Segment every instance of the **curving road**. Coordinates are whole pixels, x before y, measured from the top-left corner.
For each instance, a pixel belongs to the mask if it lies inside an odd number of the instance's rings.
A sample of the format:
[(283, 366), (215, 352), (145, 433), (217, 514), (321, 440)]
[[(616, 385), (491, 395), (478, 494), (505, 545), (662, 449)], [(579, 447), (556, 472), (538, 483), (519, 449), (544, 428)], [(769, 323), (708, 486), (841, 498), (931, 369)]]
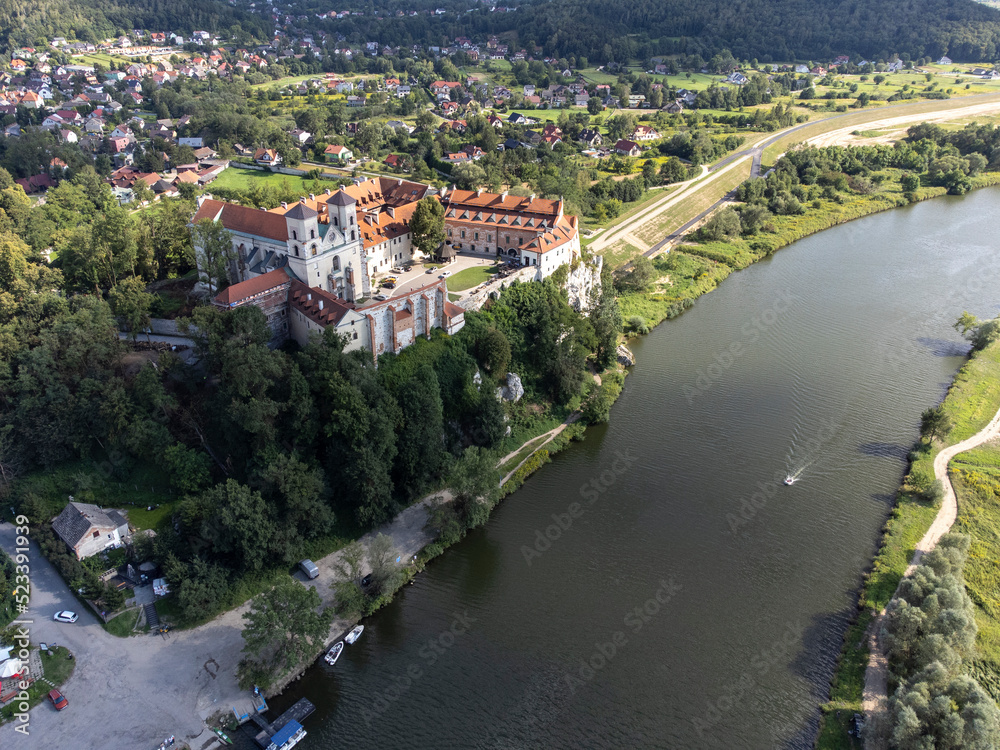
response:
[[(866, 670), (862, 704), (867, 721), (865, 736), (865, 750), (882, 750), (888, 746), (889, 725), (887, 684), (888, 672), (886, 655), (880, 638), (886, 609), (883, 609), (872, 623), (869, 632), (869, 660)], [(971, 437), (954, 445), (943, 448), (935, 458), (933, 466), (936, 479), (942, 481), (944, 492), (941, 508), (928, 530), (916, 546), (914, 554), (903, 578), (908, 577), (920, 563), (922, 557), (934, 548), (942, 536), (950, 530), (957, 517), (957, 498), (947, 470), (948, 464), (956, 455), (1000, 436), (1000, 410), (982, 430)]]

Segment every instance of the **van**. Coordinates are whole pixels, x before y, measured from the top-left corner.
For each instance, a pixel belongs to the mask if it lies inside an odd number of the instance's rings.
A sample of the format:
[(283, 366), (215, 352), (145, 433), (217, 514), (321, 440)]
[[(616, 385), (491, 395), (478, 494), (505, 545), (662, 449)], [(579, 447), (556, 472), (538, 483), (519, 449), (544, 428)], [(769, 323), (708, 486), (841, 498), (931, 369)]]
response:
[(300, 561), (299, 566), (300, 570), (305, 574), (307, 578), (312, 579), (318, 578), (319, 570), (315, 563), (308, 559)]

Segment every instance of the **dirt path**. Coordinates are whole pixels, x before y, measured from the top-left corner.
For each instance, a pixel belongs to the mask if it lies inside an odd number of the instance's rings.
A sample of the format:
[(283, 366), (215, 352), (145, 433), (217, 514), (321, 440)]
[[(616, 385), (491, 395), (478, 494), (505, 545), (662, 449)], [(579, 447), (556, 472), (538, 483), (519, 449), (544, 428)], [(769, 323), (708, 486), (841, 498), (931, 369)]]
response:
[[(866, 670), (862, 704), (866, 719), (865, 750), (883, 750), (887, 747), (890, 725), (888, 713), (887, 676), (887, 661), (880, 637), (885, 614), (884, 608), (873, 622), (869, 630), (869, 662)], [(943, 483), (944, 496), (940, 510), (928, 530), (917, 545), (909, 566), (904, 574), (904, 578), (912, 574), (924, 555), (932, 550), (943, 535), (949, 531), (957, 517), (957, 499), (947, 469), (949, 463), (956, 455), (1000, 436), (1000, 410), (988, 425), (971, 437), (952, 446), (944, 448), (935, 458), (933, 466), (936, 479)]]
[[(549, 443), (569, 425), (577, 421), (581, 417), (580, 412), (574, 412), (561, 425), (533, 439), (536, 440), (540, 437), (544, 438), (524, 459), (507, 474), (501, 479), (501, 486), (509, 480), (517, 470), (521, 468), (535, 453)], [(523, 444), (518, 450), (510, 454), (499, 463), (501, 465), (514, 456), (520, 450), (525, 446)]]
[(851, 133), (857, 130), (873, 131), (891, 129), (919, 122), (938, 122), (1000, 112), (1000, 102), (989, 102), (961, 108), (929, 113), (896, 116), (836, 129), (809, 139), (805, 143), (818, 147), (861, 143), (866, 144), (874, 142), (874, 139), (859, 139)]
[[(607, 231), (590, 245), (590, 249), (595, 252), (602, 250), (640, 227), (688, 195), (694, 183), (707, 175), (709, 171), (708, 166), (702, 164), (702, 171), (697, 177), (675, 184), (681, 189), (672, 193), (639, 212), (624, 222)], [(703, 183), (699, 183), (699, 187), (725, 171), (721, 170)]]

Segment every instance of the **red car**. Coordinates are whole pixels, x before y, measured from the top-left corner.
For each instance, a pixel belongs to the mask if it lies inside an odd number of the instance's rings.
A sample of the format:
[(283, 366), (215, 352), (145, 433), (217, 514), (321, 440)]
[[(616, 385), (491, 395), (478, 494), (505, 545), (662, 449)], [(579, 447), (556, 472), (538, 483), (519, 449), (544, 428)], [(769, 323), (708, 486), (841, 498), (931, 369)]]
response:
[(54, 707), (60, 711), (64, 709), (68, 706), (68, 701), (61, 693), (58, 689), (54, 689), (49, 692), (48, 696)]

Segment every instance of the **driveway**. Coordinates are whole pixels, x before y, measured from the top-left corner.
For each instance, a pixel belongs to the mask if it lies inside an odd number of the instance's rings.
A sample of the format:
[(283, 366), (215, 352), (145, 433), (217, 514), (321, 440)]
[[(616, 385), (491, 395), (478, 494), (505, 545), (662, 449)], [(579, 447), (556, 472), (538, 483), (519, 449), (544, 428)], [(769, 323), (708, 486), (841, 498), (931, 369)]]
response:
[(495, 255), (475, 254), (466, 254), (460, 253), (450, 264), (435, 264), (441, 267), (429, 273), (422, 263), (414, 263), (411, 270), (401, 274), (378, 274), (378, 278), (383, 278), (387, 275), (395, 275), (397, 279), (397, 286), (391, 290), (383, 288), (377, 292), (390, 297), (403, 295), (437, 280), (440, 274), (445, 270), (449, 271), (452, 276), (463, 270), (474, 267), (492, 265), (495, 261)]
[[(242, 617), (247, 605), (224, 613), (205, 625), (164, 635), (150, 634), (121, 639), (109, 634), (101, 627), (96, 617), (71, 594), (59, 575), (33, 542), (30, 546), (30, 610), (21, 619), (34, 621), (29, 627), (31, 641), (67, 646), (77, 659), (75, 672), (62, 688), (70, 707), (58, 713), (45, 702), (30, 711), (30, 736), (15, 732), (14, 721), (0, 726), (0, 749), (51, 747), (81, 750), (131, 750), (156, 747), (170, 734), (189, 743), (194, 750), (216, 747), (217, 737), (206, 728), (205, 720), (218, 712), (228, 712), (232, 706), (250, 713), (250, 695), (237, 687), (235, 674), (243, 646)], [(377, 532), (390, 534), (402, 559), (408, 560), (433, 539), (425, 527), (429, 498), (404, 510), (392, 522), (360, 539), (367, 546)], [(321, 576), (308, 584), (316, 587), (325, 605), (332, 605), (335, 553), (317, 561)], [(16, 534), (10, 523), (0, 524), (0, 547), (13, 556)], [(76, 624), (55, 623), (52, 614), (65, 608), (81, 614)], [(331, 642), (355, 623), (335, 619), (327, 642)]]

